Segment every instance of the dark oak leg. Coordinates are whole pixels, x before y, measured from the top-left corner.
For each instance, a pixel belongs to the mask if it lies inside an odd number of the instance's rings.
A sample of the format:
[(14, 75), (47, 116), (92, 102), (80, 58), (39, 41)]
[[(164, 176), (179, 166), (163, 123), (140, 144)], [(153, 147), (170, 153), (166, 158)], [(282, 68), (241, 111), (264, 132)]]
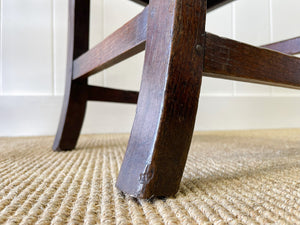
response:
[(198, 103), (203, 68), (205, 37), (206, 0), (151, 0), (149, 5), (145, 63), (135, 119), (125, 157), (119, 175), (116, 186), (122, 191), (132, 196), (142, 198), (149, 198), (161, 196), (167, 197), (175, 194), (178, 190), (185, 164), (193, 132)]
[(59, 151), (62, 150), (70, 150), (75, 148), (80, 132), (84, 118), (87, 99), (88, 97), (84, 87), (87, 86), (87, 78), (72, 81), (73, 64), (73, 60), (88, 50), (89, 36), (89, 22), (90, 0), (69, 0), (69, 18), (68, 41), (67, 71), (64, 100), (60, 120), (58, 129), (53, 146), (53, 150)]

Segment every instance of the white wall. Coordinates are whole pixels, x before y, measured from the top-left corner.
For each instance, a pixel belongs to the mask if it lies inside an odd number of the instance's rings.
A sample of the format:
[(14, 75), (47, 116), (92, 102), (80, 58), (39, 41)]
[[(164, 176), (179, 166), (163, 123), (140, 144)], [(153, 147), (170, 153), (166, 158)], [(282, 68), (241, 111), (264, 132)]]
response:
[[(54, 134), (57, 126), (64, 90), (67, 26), (67, 0), (0, 0), (0, 136), (35, 135), (41, 135)], [(277, 128), (288, 127), (300, 127), (299, 115), (300, 109), (300, 91), (210, 78), (203, 78), (200, 103), (196, 126), (196, 130)], [(279, 40), (300, 36), (300, 0), (238, 0), (207, 15), (207, 31), (220, 35), (255, 45), (260, 45)], [(92, 47), (142, 10), (141, 7), (127, 0), (92, 0), (91, 31), (90, 45)], [(133, 121), (135, 110), (135, 105), (103, 103), (89, 103), (83, 132), (88, 133), (113, 132), (129, 132)], [(91, 78), (89, 82), (94, 84), (125, 89), (138, 90), (141, 77), (144, 52)]]

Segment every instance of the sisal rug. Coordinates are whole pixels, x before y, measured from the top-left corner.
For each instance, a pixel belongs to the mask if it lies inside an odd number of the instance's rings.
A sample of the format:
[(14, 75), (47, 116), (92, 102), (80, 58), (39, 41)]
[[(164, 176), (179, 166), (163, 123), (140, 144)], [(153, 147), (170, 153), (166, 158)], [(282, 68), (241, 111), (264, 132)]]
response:
[(0, 138), (0, 224), (139, 224), (300, 224), (300, 129), (286, 130), (251, 131), (209, 132), (195, 133), (180, 189), (175, 198), (140, 201), (123, 195), (114, 187), (127, 143), (129, 135), (125, 134), (111, 135), (85, 135), (81, 136), (76, 150), (69, 152), (51, 152), (53, 137), (7, 138)]

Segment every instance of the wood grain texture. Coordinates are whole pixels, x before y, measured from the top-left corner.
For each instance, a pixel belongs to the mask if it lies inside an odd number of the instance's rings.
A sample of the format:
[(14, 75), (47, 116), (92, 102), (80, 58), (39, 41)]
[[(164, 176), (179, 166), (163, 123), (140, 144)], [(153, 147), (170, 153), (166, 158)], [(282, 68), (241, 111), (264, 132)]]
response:
[[(299, 84), (294, 82), (292, 77), (297, 78), (297, 69), (296, 65), (299, 60), (296, 58), (281, 54), (296, 54), (300, 49), (300, 38), (296, 38), (260, 47), (255, 47), (236, 41), (224, 38), (209, 33), (206, 35), (208, 39), (205, 47), (206, 57), (204, 71), (204, 76), (251, 82), (252, 83), (259, 83), (292, 88), (298, 88)], [(110, 65), (117, 61), (112, 59), (113, 55), (119, 57), (119, 54), (123, 53), (124, 48), (117, 48), (113, 46), (108, 49), (116, 49), (114, 54), (102, 54), (105, 56), (97, 57), (100, 53), (106, 51), (101, 51), (101, 44), (92, 51), (87, 52), (74, 62), (74, 65), (78, 64), (83, 65), (81, 70), (79, 66), (75, 66), (75, 70), (80, 74), (91, 70), (91, 72), (86, 73), (83, 77), (99, 70), (103, 69), (106, 59), (111, 60)], [(126, 49), (134, 49), (138, 46), (141, 51), (145, 45), (146, 39), (146, 32), (144, 28), (139, 35), (135, 35), (133, 39), (127, 38), (128, 42), (124, 45)], [(257, 64), (257, 66), (251, 66), (247, 63), (244, 67), (241, 66), (245, 64), (244, 60), (254, 61), (253, 65)], [(125, 25), (128, 27), (135, 27), (132, 23), (136, 24), (136, 20), (134, 20)], [(228, 60), (236, 62), (237, 63), (230, 64), (230, 71), (228, 68)], [(261, 57), (259, 61), (255, 58), (256, 54), (260, 54)], [(123, 58), (132, 56), (126, 52), (123, 56)], [(210, 67), (217, 67), (213, 64), (218, 64), (218, 70), (215, 70)], [(270, 64), (271, 60), (276, 60), (277, 63)], [(236, 74), (231, 74), (231, 71), (235, 71)], [(142, 16), (144, 22), (146, 20), (144, 16)], [(251, 67), (251, 70), (246, 68), (247, 66)], [(276, 77), (282, 77), (281, 81)], [(243, 72), (243, 70), (248, 70), (248, 72)], [(236, 71), (241, 71), (240, 74)]]
[(274, 50), (283, 53), (287, 54), (292, 55), (300, 53), (300, 37), (295, 37), (297, 38), (294, 38), (278, 42), (262, 46), (261, 47)]
[[(147, 27), (147, 12), (148, 10), (146, 6), (143, 12), (138, 15), (115, 32), (88, 52), (85, 53), (75, 60), (74, 63), (73, 79), (75, 79), (87, 77), (118, 63), (144, 50), (145, 46)], [(233, 0), (209, 0), (208, 3), (208, 8), (212, 10), (223, 5), (228, 3)], [(142, 2), (148, 5), (148, 1), (138, 1), (138, 3)]]
[(87, 52), (82, 55), (74, 61), (73, 68), (73, 79), (83, 78), (105, 69), (122, 61), (144, 50), (145, 48), (145, 43), (147, 27), (147, 14), (148, 8), (146, 7), (143, 12), (138, 15), (119, 29), (112, 34), (103, 41)]
[(89, 18), (90, 0), (69, 0), (69, 14), (68, 35), (67, 68), (65, 92), (61, 114), (58, 128), (53, 146), (53, 150), (59, 151), (64, 150), (70, 150), (75, 148), (80, 132), (85, 114), (87, 98), (88, 96), (82, 87), (87, 86), (87, 79), (83, 79), (72, 81), (73, 60), (88, 50), (89, 36)]
[(272, 85), (277, 86), (300, 89), (300, 58), (287, 55), (266, 49), (253, 46), (217, 36), (209, 33), (206, 33), (205, 63), (204, 70), (206, 76), (233, 80)]
[(206, 0), (164, 0), (151, 0), (149, 7), (145, 63), (135, 119), (128, 146), (116, 185), (120, 190), (132, 196), (143, 198), (149, 198), (157, 196), (167, 196), (174, 195), (178, 190), (185, 164), (193, 132), (202, 76), (201, 72), (203, 68), (205, 35)]
[[(83, 122), (87, 101), (104, 101), (124, 103), (138, 103), (135, 119), (127, 149), (116, 185), (121, 191), (135, 197), (142, 198), (165, 197), (174, 195), (178, 190), (185, 165), (192, 137), (198, 104), (202, 75), (220, 78), (266, 84), (300, 89), (300, 59), (292, 56), (266, 49), (269, 48), (289, 54), (299, 51), (299, 39), (294, 39), (269, 45), (264, 48), (255, 47), (211, 34), (205, 32), (205, 21), (207, 9), (207, 0), (152, 0), (143, 12), (130, 21), (94, 48), (88, 52), (89, 34), (89, 20), (90, 2), (86, 0), (69, 0), (69, 31), (67, 76), (64, 100), (59, 126), (53, 147), (54, 151), (69, 150), (75, 147)], [(128, 91), (87, 85), (87, 77), (92, 74), (115, 64), (143, 50), (146, 46), (145, 62), (140, 92)], [(231, 1), (229, 0), (208, 0), (208, 8), (212, 10)]]
[(132, 91), (121, 90), (109, 88), (93, 86), (88, 85), (90, 86), (86, 86), (86, 90), (85, 90), (88, 94), (88, 100), (91, 101), (103, 101), (110, 102), (127, 103), (136, 104), (138, 99), (138, 92)]

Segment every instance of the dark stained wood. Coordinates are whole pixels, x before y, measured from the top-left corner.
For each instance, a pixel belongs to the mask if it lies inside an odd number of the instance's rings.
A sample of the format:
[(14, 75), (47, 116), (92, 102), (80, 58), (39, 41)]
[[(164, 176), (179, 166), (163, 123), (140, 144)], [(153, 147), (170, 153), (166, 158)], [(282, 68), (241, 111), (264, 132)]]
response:
[(170, 196), (175, 194), (178, 190), (190, 145), (197, 110), (200, 87), (202, 77), (201, 72), (203, 68), (205, 35), (206, 0), (163, 0), (151, 0), (149, 7), (145, 63), (135, 119), (128, 146), (116, 185), (120, 190), (132, 196), (143, 198), (149, 198), (157, 196)]
[[(84, 78), (94, 74), (118, 63), (144, 50), (145, 46), (147, 26), (147, 6), (144, 11), (127, 23), (103, 41), (94, 47), (94, 48), (80, 56), (79, 58), (74, 61), (73, 79)], [(210, 0), (208, 4), (210, 9), (215, 8), (228, 3), (233, 0)]]
[(262, 46), (261, 47), (274, 50), (283, 53), (287, 54), (292, 55), (300, 53), (300, 37), (295, 37), (297, 38), (294, 38), (278, 42)]
[(64, 150), (70, 150), (75, 148), (80, 133), (85, 113), (86, 105), (88, 94), (81, 88), (87, 85), (87, 79), (83, 79), (72, 81), (72, 69), (73, 60), (88, 50), (89, 36), (89, 16), (90, 0), (69, 0), (69, 15), (68, 38), (67, 74), (66, 79), (65, 92), (59, 124), (54, 143), (53, 150), (59, 151)]
[[(120, 103), (137, 103), (138, 92), (132, 91), (118, 90), (104, 87), (86, 86), (87, 87), (86, 91), (88, 92), (88, 100), (97, 101), (122, 102)], [(259, 71), (252, 72), (248, 74), (247, 82), (260, 83), (266, 83), (271, 85), (287, 87), (285, 80), (287, 80), (287, 77), (281, 75), (285, 75), (286, 68), (281, 66), (280, 62), (276, 65), (274, 65), (270, 68), (270, 72), (261, 70), (261, 67), (257, 68)], [(205, 66), (204, 76), (216, 77), (229, 79), (240, 80), (239, 78), (233, 78), (232, 76), (228, 76), (228, 72), (219, 70), (219, 74), (215, 74), (214, 70), (208, 69), (215, 66), (211, 62), (215, 63), (215, 56), (218, 57), (218, 54), (215, 54), (216, 52), (220, 54), (226, 52), (222, 50), (224, 46), (222, 41), (220, 41), (220, 37), (208, 33), (207, 35), (208, 39), (206, 49), (206, 62), (209, 62), (209, 64)], [(282, 55), (277, 53), (263, 50), (256, 47), (251, 46), (231, 40), (225, 39), (222, 40), (232, 42), (231, 46), (234, 48), (227, 50), (233, 52), (240, 51), (241, 45), (243, 49), (246, 46), (251, 48), (254, 56), (257, 51), (262, 51), (265, 53), (259, 53), (265, 55), (267, 51), (270, 54), (272, 54), (271, 58), (275, 58), (284, 57)], [(280, 50), (284, 52), (292, 52), (294, 48), (291, 48), (289, 44), (286, 45), (284, 40), (283, 45), (280, 45)], [(285, 57), (285, 61), (289, 66), (289, 62), (298, 64), (300, 59), (293, 57)], [(263, 80), (266, 76), (264, 75), (258, 78), (257, 76), (253, 77), (253, 75), (262, 73), (266, 73), (266, 75), (272, 74), (273, 81)], [(241, 71), (249, 69), (245, 68), (241, 68), (239, 61), (238, 63), (239, 66), (235, 65), (237, 71), (237, 69)], [(294, 88), (299, 88), (299, 84), (293, 84), (293, 86), (289, 85), (289, 87)], [(296, 68), (292, 76), (298, 77)], [(276, 80), (276, 77), (284, 77), (284, 80)], [(294, 41), (296, 39), (292, 39), (285, 42)], [(274, 69), (276, 72), (277, 76), (274, 76)], [(224, 59), (223, 61), (219, 61), (219, 63), (224, 63)], [(260, 62), (263, 64), (269, 64), (264, 62)], [(248, 57), (251, 57), (251, 54), (248, 54)], [(242, 58), (240, 58), (233, 60), (235, 61)], [(269, 47), (272, 48), (272, 43)], [(262, 57), (261, 60), (265, 60)], [(278, 70), (277, 66), (280, 66)], [(235, 76), (241, 76), (240, 74)], [(284, 46), (287, 46), (285, 49)], [(297, 49), (297, 46), (294, 47)], [(246, 56), (246, 60), (248, 59)], [(243, 80), (245, 79), (241, 78)]]
[[(207, 76), (287, 87), (300, 89), (300, 59), (281, 53), (295, 54), (300, 52), (300, 38), (293, 39), (263, 46), (264, 48), (255, 47), (235, 41), (219, 37), (205, 32), (206, 9), (212, 10), (233, 0), (208, 0), (208, 8), (206, 0), (152, 0), (143, 12), (122, 27), (94, 48), (88, 52), (89, 32), (89, 22), (90, 0), (69, 0), (69, 19), (68, 52), (66, 86), (63, 106), (59, 125), (53, 147), (54, 151), (69, 150), (75, 147), (83, 122), (87, 101), (103, 101), (125, 103), (138, 103), (135, 119), (128, 146), (116, 185), (122, 191), (132, 196), (140, 198), (165, 197), (173, 195), (177, 192), (185, 165), (193, 131), (197, 109), (202, 76)], [(87, 77), (92, 74), (115, 64), (145, 49), (145, 42), (146, 46), (145, 62), (140, 92), (120, 90), (108, 88), (91, 86), (87, 85)], [(132, 0), (147, 5), (148, 0)]]
[(204, 71), (206, 76), (242, 81), (272, 85), (277, 86), (295, 88), (299, 89), (300, 85), (300, 77), (299, 73), (300, 69), (300, 58), (261, 48), (256, 47), (228, 39), (219, 37), (215, 35), (207, 33), (206, 36), (205, 61)]
[[(285, 87), (296, 88), (300, 87), (298, 83), (294, 83), (292, 77), (297, 78), (297, 71), (298, 67), (295, 67), (295, 62), (298, 66), (299, 59), (294, 57), (290, 57), (277, 52), (271, 51), (263, 48), (269, 48), (289, 54), (296, 53), (300, 48), (299, 38), (293, 39), (275, 44), (267, 45), (262, 48), (255, 47), (232, 40), (219, 37), (209, 33), (207, 34), (206, 57), (204, 71), (204, 76), (206, 76), (244, 81), (255, 83), (259, 83)], [(105, 57), (97, 57), (100, 53), (106, 51), (101, 51), (101, 45), (93, 50), (95, 51), (90, 51), (79, 58), (81, 63), (86, 70), (87, 74), (93, 74), (88, 70), (95, 71), (103, 70), (103, 62), (106, 62)], [(132, 48), (134, 49), (138, 45), (142, 48), (146, 40), (146, 31), (143, 30), (141, 33), (126, 43), (126, 49)], [(250, 64), (246, 63), (246, 67), (242, 68), (243, 63), (240, 61), (249, 60), (256, 62), (251, 63), (251, 70), (249, 70)], [(255, 54), (259, 54), (262, 56), (266, 55), (266, 57), (262, 57), (258, 61)], [(230, 71), (242, 71), (234, 75), (229, 72), (229, 65), (230, 67)], [(112, 58), (112, 54), (104, 54), (109, 60)], [(125, 49), (123, 48), (117, 48), (114, 55), (119, 56), (118, 49)], [(228, 60), (231, 60), (236, 63), (228, 65)], [(210, 67), (219, 67), (217, 71)], [(277, 59), (277, 63), (269, 63), (273, 61)], [(279, 63), (284, 59), (285, 64)], [(284, 80), (278, 80), (277, 77), (280, 77)], [(135, 27), (135, 25), (129, 25), (129, 27)], [(234, 56), (234, 53), (239, 54), (238, 56)], [(132, 22), (135, 24), (135, 18)], [(108, 49), (114, 49), (113, 45), (112, 47)], [(243, 72), (242, 70), (247, 70), (247, 72)], [(291, 83), (287, 83), (289, 79)], [(82, 73), (83, 70), (78, 70)], [(131, 55), (125, 54), (129, 57)], [(237, 57), (235, 59), (230, 57)]]
[(86, 90), (88, 93), (88, 100), (93, 101), (101, 101), (112, 102), (127, 103), (136, 104), (138, 99), (138, 92), (132, 91), (120, 90), (109, 88), (93, 86), (87, 86)]
[(148, 8), (146, 7), (143, 12), (138, 15), (119, 29), (99, 44), (89, 51), (82, 55), (74, 61), (73, 80), (80, 78), (86, 77), (107, 68), (128, 58), (144, 50), (145, 48), (145, 41), (146, 37)]
[[(235, 0), (208, 0), (207, 5), (207, 10), (210, 11), (211, 11), (226, 4), (231, 2)], [(149, 0), (130, 0), (133, 1), (141, 5), (145, 6), (149, 4)]]

